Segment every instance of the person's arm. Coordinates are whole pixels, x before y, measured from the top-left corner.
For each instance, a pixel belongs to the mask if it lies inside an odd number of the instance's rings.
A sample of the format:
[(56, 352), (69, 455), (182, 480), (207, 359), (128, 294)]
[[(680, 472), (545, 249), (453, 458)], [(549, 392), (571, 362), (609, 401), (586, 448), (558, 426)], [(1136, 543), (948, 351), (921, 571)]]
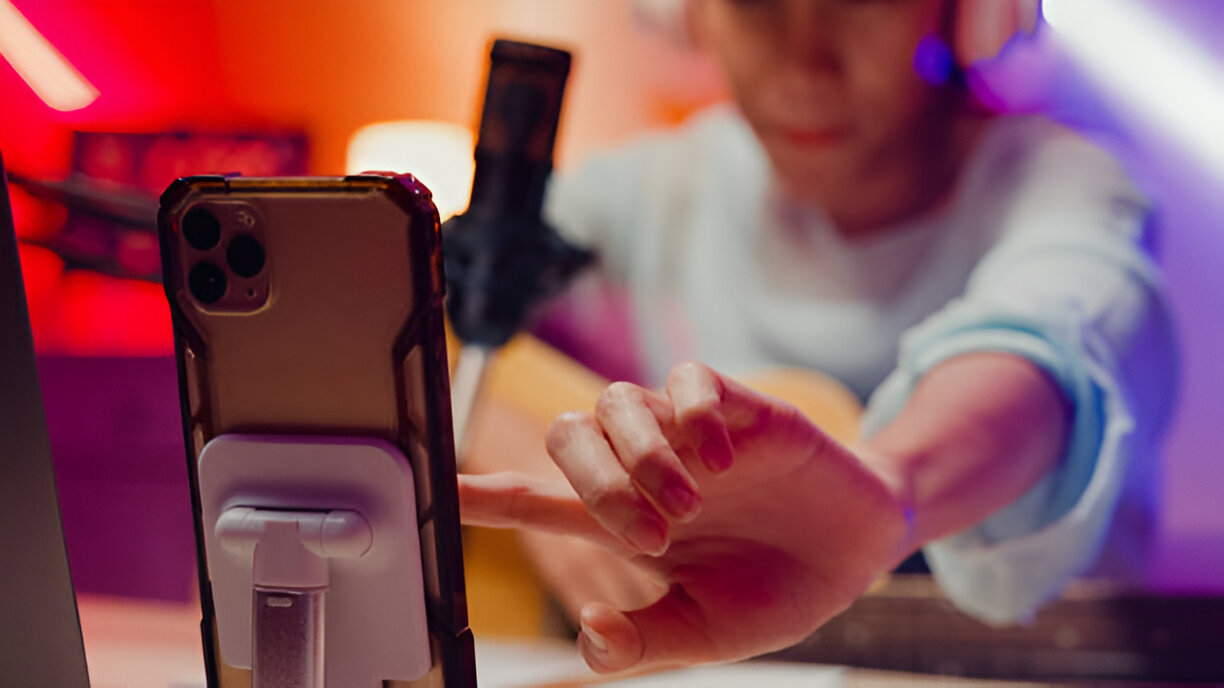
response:
[(866, 464), (883, 477), (898, 497), (912, 507), (915, 527), (913, 540), (918, 547), (976, 524), (1023, 494), (1052, 470), (1063, 455), (1072, 413), (1064, 394), (1048, 376), (1028, 360), (1012, 354), (984, 352), (957, 356), (935, 367), (923, 377), (899, 415), (858, 449)]
[[(632, 611), (592, 602), (582, 610), (580, 648), (593, 669), (610, 672), (632, 667), (734, 660), (781, 648), (805, 637), (849, 604), (878, 576), (929, 538), (968, 525), (1024, 491), (1057, 460), (1066, 421), (1065, 403), (1044, 376), (1026, 361), (1009, 355), (982, 354), (949, 361), (928, 373), (909, 407), (866, 448), (869, 463), (829, 438), (788, 404), (752, 391), (698, 363), (677, 367), (662, 394), (622, 383), (608, 387), (593, 413), (570, 413), (559, 418), (549, 431), (548, 450), (579, 496), (569, 496), (552, 484), (522, 476), (464, 476), (459, 486), (464, 521), (491, 526), (523, 526), (587, 536), (668, 583), (668, 592), (652, 605)], [(965, 389), (981, 376), (993, 383), (984, 389)]]
[[(1105, 546), (1116, 575), (1142, 577), (1144, 538), (1143, 510), (1151, 506), (1142, 482), (1158, 458), (1160, 436), (1168, 418), (1177, 378), (1176, 343), (1164, 297), (1160, 272), (1144, 248), (1154, 244), (1148, 205), (1109, 155), (1068, 134), (1053, 135), (1037, 121), (1020, 125), (1030, 151), (1016, 185), (1006, 187), (1004, 209), (996, 222), (999, 237), (976, 266), (962, 294), (903, 335), (895, 369), (871, 396), (862, 427), (868, 442), (897, 443), (879, 434), (896, 432), (901, 414), (925, 408), (912, 402), (920, 387), (929, 388), (931, 372), (949, 361), (985, 351), (1006, 352), (1031, 363), (1064, 398), (1068, 411), (1059, 454), (1030, 489), (963, 530), (942, 530), (929, 537), (923, 552), (944, 594), (961, 610), (989, 624), (1006, 624), (1027, 619), (1077, 575), (1094, 565)], [(1118, 503), (1125, 503), (1132, 517), (1115, 524), (1113, 514)], [(901, 438), (914, 436), (927, 425), (917, 421)], [(931, 485), (925, 496), (936, 496), (948, 483)], [(971, 414), (987, 411), (970, 405)]]

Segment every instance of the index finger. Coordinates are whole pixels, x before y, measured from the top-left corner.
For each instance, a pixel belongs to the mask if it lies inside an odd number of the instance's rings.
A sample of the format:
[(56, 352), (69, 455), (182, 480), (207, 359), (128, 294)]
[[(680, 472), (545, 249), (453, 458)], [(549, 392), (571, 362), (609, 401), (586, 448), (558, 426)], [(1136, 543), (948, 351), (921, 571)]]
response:
[(627, 552), (625, 545), (591, 516), (582, 502), (568, 485), (515, 472), (503, 472), (483, 475), (458, 474), (458, 491), (461, 521), (466, 525), (496, 528), (522, 528), (581, 537), (616, 552)]

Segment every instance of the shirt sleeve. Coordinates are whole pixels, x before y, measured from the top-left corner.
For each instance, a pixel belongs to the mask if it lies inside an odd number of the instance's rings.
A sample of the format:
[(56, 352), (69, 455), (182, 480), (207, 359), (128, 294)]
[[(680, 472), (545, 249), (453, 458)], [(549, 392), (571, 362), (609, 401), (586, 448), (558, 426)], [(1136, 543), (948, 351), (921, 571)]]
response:
[(970, 352), (999, 351), (1024, 357), (1046, 372), (1070, 401), (1074, 414), (1064, 455), (1055, 468), (1018, 499), (970, 529), (929, 544), (924, 550), (933, 572), (952, 601), (968, 613), (995, 625), (1025, 620), (1098, 557), (1131, 462), (1155, 460), (1157, 440), (1169, 415), (1176, 383), (1176, 347), (1158, 270), (1147, 249), (1150, 209), (1110, 157), (1084, 144), (1063, 142), (1035, 155), (1036, 180), (1020, 187), (1002, 215), (1001, 238), (976, 267), (962, 296), (904, 335), (897, 368), (873, 394), (864, 419), (864, 437), (879, 430), (900, 412), (920, 378), (942, 361)]

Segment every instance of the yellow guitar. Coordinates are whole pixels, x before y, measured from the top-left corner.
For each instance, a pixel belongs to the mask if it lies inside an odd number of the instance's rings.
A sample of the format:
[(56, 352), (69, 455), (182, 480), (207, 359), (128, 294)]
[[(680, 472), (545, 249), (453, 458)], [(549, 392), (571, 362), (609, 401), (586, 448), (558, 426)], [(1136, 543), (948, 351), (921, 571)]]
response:
[[(497, 456), (499, 468), (516, 468), (519, 461), (525, 467), (544, 453), (544, 436), (549, 425), (561, 412), (592, 409), (608, 381), (535, 338), (521, 334), (497, 352), (488, 367), (471, 423), (470, 454), (478, 465), (481, 456)], [(468, 527), (464, 532), (465, 565), (470, 624), (475, 634), (495, 636), (540, 636), (547, 628), (548, 597), (511, 532)], [(839, 442), (852, 443), (857, 436), (861, 407), (856, 397), (835, 380), (811, 371), (780, 369), (753, 376), (744, 381), (755, 389), (790, 402)]]

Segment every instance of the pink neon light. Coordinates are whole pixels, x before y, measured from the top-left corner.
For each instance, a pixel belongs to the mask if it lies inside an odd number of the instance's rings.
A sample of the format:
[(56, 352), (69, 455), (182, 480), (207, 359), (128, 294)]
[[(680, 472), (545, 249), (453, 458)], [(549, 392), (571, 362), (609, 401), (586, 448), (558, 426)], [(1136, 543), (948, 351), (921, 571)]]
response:
[(0, 53), (14, 68), (22, 78), (48, 106), (61, 111), (70, 111), (80, 109), (92, 103), (98, 97), (99, 91), (88, 81), (34, 27), (9, 0), (0, 0)]

